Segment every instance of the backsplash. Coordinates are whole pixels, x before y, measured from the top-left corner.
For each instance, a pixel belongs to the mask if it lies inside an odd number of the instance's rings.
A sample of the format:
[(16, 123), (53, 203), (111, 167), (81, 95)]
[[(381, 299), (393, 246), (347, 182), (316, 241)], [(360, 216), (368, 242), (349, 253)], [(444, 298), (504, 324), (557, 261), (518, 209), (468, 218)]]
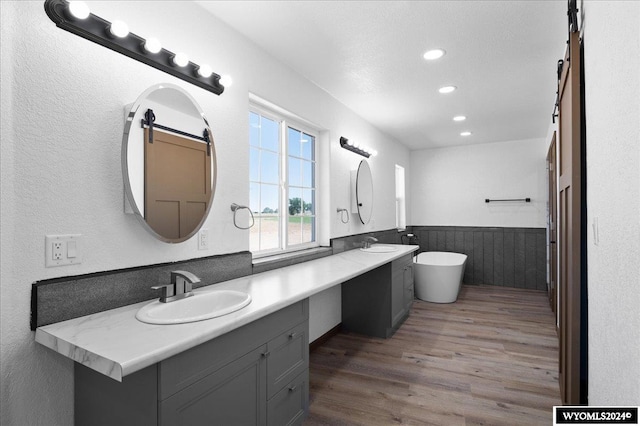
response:
[(134, 268), (96, 273), (72, 277), (64, 277), (36, 282), (32, 285), (31, 310), (31, 329), (35, 331), (37, 327), (157, 298), (159, 293), (150, 287), (170, 283), (170, 271), (185, 269), (193, 273), (201, 279), (201, 283), (192, 285), (196, 288), (252, 274), (252, 256), (249, 251), (236, 253)]
[(468, 256), (463, 282), (467, 284), (480, 284), (542, 290), (547, 290), (546, 275), (546, 228), (459, 227), (431, 226), (412, 226), (413, 233), (419, 237), (421, 247), (420, 251), (447, 251), (463, 253)]
[(403, 235), (411, 232), (409, 227), (406, 231), (399, 231), (394, 228), (388, 230), (369, 232), (331, 239), (331, 246), (334, 254), (335, 254), (353, 249), (362, 247), (362, 243), (365, 238), (369, 236), (372, 236), (378, 239), (378, 243), (389, 244), (402, 244), (401, 237)]

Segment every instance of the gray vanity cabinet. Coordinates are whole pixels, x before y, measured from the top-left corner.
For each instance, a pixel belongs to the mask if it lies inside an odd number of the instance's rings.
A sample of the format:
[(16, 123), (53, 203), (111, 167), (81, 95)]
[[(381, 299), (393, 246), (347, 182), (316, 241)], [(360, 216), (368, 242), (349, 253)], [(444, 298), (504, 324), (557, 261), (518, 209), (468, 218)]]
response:
[(342, 326), (344, 330), (372, 336), (386, 338), (390, 337), (407, 318), (413, 299), (413, 288), (412, 255), (407, 255), (352, 279), (342, 284)]
[(392, 261), (392, 277), (391, 281), (392, 295), (391, 301), (392, 313), (392, 328), (397, 328), (404, 321), (406, 313), (405, 304), (405, 282), (406, 268), (402, 259)]
[(266, 370), (263, 359), (267, 347), (263, 346), (245, 355), (165, 400), (160, 402), (159, 413), (160, 425), (248, 425), (266, 425), (266, 405), (265, 390)]
[(404, 298), (404, 310), (408, 316), (410, 310), (414, 299), (414, 286), (413, 263), (413, 258), (409, 257), (408, 263), (405, 258), (405, 260), (402, 266), (403, 276)]
[(301, 424), (308, 412), (308, 299), (284, 308), (256, 321), (125, 377), (122, 384), (77, 363), (75, 368), (76, 424), (107, 425), (160, 425), (164, 426), (185, 425), (261, 425), (276, 426)]

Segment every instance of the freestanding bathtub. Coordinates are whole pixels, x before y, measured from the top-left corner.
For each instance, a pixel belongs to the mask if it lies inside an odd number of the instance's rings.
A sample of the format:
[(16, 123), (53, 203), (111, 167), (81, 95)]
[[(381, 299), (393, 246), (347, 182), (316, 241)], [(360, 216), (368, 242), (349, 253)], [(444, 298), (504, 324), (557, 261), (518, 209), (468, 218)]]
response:
[(414, 275), (415, 293), (417, 298), (425, 301), (439, 303), (451, 303), (455, 302), (460, 290), (467, 258), (467, 255), (458, 253), (446, 252), (422, 252), (414, 260)]

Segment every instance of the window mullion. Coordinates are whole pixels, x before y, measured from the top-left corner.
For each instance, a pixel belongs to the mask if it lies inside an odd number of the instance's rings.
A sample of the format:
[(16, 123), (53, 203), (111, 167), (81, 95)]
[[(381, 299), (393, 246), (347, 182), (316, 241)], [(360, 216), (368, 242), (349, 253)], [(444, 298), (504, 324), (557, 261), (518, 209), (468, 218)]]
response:
[(280, 161), (281, 165), (280, 169), (281, 171), (280, 182), (282, 198), (281, 207), (282, 215), (281, 238), (280, 242), (282, 249), (286, 250), (288, 247), (288, 221), (289, 223), (288, 206), (289, 193), (288, 182), (288, 151), (287, 147), (288, 145), (287, 140), (288, 136), (286, 121), (282, 119), (280, 129)]

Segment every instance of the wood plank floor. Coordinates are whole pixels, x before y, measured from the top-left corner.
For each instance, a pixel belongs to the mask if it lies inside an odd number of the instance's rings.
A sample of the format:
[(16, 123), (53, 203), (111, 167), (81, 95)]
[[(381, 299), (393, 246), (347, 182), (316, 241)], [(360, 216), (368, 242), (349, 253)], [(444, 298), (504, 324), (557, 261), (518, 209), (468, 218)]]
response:
[(355, 334), (339, 333), (310, 354), (310, 414), (304, 425), (446, 425), (548, 425), (552, 423), (552, 405), (561, 405), (558, 381), (558, 347), (553, 316), (545, 292), (489, 286), (464, 286), (455, 304), (436, 304), (415, 300), (409, 318), (390, 339), (371, 338)]

